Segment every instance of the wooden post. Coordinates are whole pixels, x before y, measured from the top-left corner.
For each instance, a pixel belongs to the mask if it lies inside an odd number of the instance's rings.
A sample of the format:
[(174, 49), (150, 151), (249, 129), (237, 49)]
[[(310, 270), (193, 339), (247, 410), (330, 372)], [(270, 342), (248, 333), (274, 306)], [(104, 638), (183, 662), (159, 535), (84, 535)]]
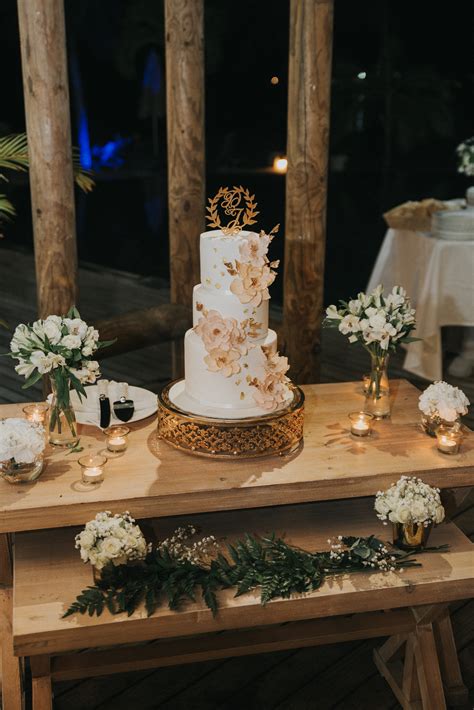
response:
[(323, 307), (327, 177), (333, 16), (333, 0), (290, 0), (290, 32), (287, 154), (285, 256), (284, 287), (284, 344), (291, 366), (290, 376), (297, 383), (313, 382), (319, 380), (320, 331)]
[[(205, 202), (205, 140), (204, 117), (204, 11), (203, 0), (165, 0), (166, 78), (167, 106), (168, 183), (171, 301), (191, 307), (193, 286), (199, 282), (199, 236), (204, 228)], [(179, 375), (182, 368), (182, 358), (175, 352), (174, 375)], [(182, 342), (175, 346), (182, 354)]]
[(40, 318), (51, 314), (64, 314), (77, 300), (77, 264), (69, 96), (66, 53), (64, 12), (63, 0), (18, 0), (18, 8), (26, 121), (30, 167), (30, 181), (35, 250), (38, 308)]

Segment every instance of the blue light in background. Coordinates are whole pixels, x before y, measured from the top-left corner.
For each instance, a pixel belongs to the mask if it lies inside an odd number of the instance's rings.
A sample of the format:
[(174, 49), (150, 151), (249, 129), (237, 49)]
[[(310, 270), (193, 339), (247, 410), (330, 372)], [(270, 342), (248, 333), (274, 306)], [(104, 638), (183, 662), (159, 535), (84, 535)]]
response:
[(92, 169), (92, 158), (90, 146), (90, 141), (87, 115), (84, 108), (80, 113), (79, 121), (78, 138), (80, 154), (80, 163), (83, 168), (88, 169)]

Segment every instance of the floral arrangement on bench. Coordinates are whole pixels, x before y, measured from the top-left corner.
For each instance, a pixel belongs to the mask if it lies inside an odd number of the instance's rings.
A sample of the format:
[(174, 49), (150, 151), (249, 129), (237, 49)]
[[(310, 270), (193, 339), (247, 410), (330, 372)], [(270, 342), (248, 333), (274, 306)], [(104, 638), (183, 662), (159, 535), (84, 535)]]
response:
[(164, 599), (171, 609), (178, 609), (185, 600), (195, 601), (199, 591), (208, 608), (216, 615), (218, 608), (217, 591), (234, 587), (236, 596), (258, 589), (261, 603), (265, 604), (275, 598), (288, 598), (293, 594), (315, 591), (331, 575), (376, 571), (385, 572), (401, 571), (405, 568), (420, 565), (407, 553), (392, 547), (373, 536), (366, 537), (342, 536), (328, 541), (329, 549), (325, 551), (309, 552), (291, 545), (273, 534), (267, 537), (247, 534), (232, 544), (219, 544), (213, 536), (196, 538), (198, 531), (194, 526), (177, 529), (171, 537), (161, 541), (154, 549), (146, 545), (139, 528), (129, 513), (112, 516), (108, 513), (100, 513), (75, 539), (84, 561), (99, 562), (101, 573), (95, 584), (82, 591), (64, 614), (68, 616), (77, 612), (100, 615), (106, 607), (113, 614), (124, 612), (130, 615), (144, 602), (148, 615), (152, 614)]

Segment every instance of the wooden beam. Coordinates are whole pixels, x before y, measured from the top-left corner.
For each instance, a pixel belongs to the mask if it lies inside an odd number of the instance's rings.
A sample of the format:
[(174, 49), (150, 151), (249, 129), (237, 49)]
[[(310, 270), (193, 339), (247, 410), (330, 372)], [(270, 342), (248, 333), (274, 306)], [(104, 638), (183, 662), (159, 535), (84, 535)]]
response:
[(297, 383), (315, 382), (319, 379), (320, 330), (323, 308), (327, 178), (333, 17), (333, 0), (290, 0), (290, 32), (287, 154), (285, 256), (284, 287), (284, 344), (291, 366), (290, 376)]
[[(168, 187), (170, 258), (171, 301), (190, 307), (193, 286), (200, 281), (199, 237), (204, 228), (205, 202), (205, 139), (204, 114), (204, 0), (165, 0), (166, 79), (167, 101)], [(178, 376), (182, 367), (182, 342), (174, 358), (174, 375)]]
[(110, 340), (117, 339), (115, 343), (99, 352), (100, 359), (131, 351), (155, 344), (183, 337), (185, 332), (192, 324), (191, 306), (175, 304), (163, 304), (145, 309), (130, 312), (95, 323), (100, 334), (101, 340)]
[(18, 9), (26, 122), (30, 165), (30, 182), (35, 250), (38, 308), (40, 318), (51, 314), (63, 314), (77, 301), (77, 263), (69, 97), (63, 0), (18, 0)]

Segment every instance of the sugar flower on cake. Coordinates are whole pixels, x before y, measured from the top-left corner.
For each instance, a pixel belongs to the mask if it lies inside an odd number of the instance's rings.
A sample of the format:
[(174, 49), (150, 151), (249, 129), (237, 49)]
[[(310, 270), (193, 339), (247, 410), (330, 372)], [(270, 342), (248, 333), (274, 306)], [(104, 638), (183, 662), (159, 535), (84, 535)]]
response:
[(470, 402), (462, 390), (443, 381), (439, 381), (432, 384), (419, 396), (419, 408), (427, 417), (439, 419), (449, 422), (453, 422), (467, 413)]
[(211, 350), (210, 350), (207, 356), (205, 356), (204, 360), (208, 368), (212, 372), (221, 372), (226, 378), (239, 373), (241, 369), (239, 362), (240, 354), (238, 350), (225, 350), (216, 348)]
[(407, 524), (412, 523), (427, 525), (442, 522), (445, 516), (445, 512), (440, 499), (440, 490), (425, 483), (420, 478), (403, 476), (398, 481), (385, 491), (377, 491), (374, 505), (378, 518), (387, 524), (387, 522)]
[(270, 411), (276, 410), (285, 400), (288, 394), (288, 388), (278, 373), (268, 372), (262, 381), (258, 380), (254, 382), (255, 390), (253, 396), (257, 405), (263, 409)]
[(267, 265), (258, 267), (251, 264), (240, 262), (236, 262), (235, 277), (231, 283), (230, 288), (231, 292), (238, 297), (240, 302), (255, 307), (259, 306), (263, 300), (269, 300), (270, 297), (268, 289), (275, 279), (276, 273)]
[(241, 260), (243, 263), (247, 263), (253, 266), (258, 267), (264, 266), (268, 261), (266, 257), (271, 239), (272, 238), (263, 232), (259, 235), (252, 233), (241, 243), (239, 249)]
[(230, 349), (231, 334), (233, 330), (237, 325), (237, 320), (230, 318), (224, 318), (217, 310), (210, 310), (205, 312), (198, 322), (194, 329), (197, 334), (202, 340), (207, 351), (214, 349), (222, 349), (226, 350)]
[(266, 357), (266, 366), (269, 372), (281, 376), (285, 375), (289, 368), (288, 358), (284, 356), (279, 355), (276, 351), (272, 353), (268, 353)]

